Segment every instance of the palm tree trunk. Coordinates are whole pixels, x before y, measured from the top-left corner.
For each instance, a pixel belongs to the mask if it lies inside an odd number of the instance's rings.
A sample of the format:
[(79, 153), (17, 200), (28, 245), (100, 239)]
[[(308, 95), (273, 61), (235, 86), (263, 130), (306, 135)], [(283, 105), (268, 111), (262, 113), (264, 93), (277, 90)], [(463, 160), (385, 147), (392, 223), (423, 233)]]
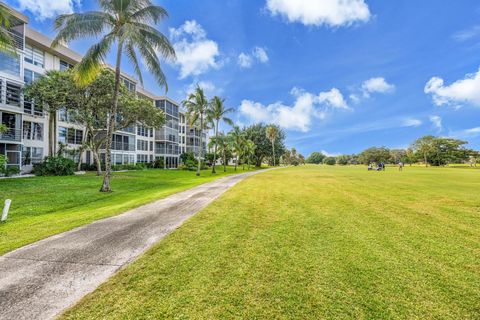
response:
[(82, 146), (80, 149), (79, 162), (77, 166), (77, 171), (81, 171), (82, 158), (86, 145), (86, 143), (88, 135), (88, 128), (86, 128), (84, 132), (84, 134), (82, 138)]
[(238, 154), (235, 159), (235, 171), (237, 171), (238, 159)]
[(425, 167), (428, 167), (427, 160), (427, 155), (428, 154), (424, 153), (424, 157)]
[(49, 133), (48, 137), (49, 141), (49, 149), (48, 154), (49, 156), (53, 156), (55, 155), (54, 140), (55, 142), (54, 135), (54, 118), (53, 113), (50, 113), (49, 116)]
[(200, 176), (201, 164), (201, 160), (203, 148), (202, 144), (203, 142), (203, 113), (200, 117), (200, 137), (199, 141), (200, 141), (198, 156), (198, 160), (197, 171), (196, 175), (199, 176)]
[(274, 140), (272, 140), (272, 145), (273, 159), (273, 165), (275, 168), (275, 153)]
[(120, 85), (120, 72), (123, 43), (119, 41), (117, 52), (116, 66), (115, 73), (115, 87), (113, 96), (112, 107), (111, 112), (109, 116), (109, 120), (107, 124), (107, 135), (105, 145), (105, 162), (106, 168), (105, 172), (102, 186), (100, 190), (102, 192), (111, 192), (110, 182), (111, 174), (111, 147), (113, 136), (115, 129), (115, 124), (117, 112), (119, 91)]
[(214, 153), (213, 164), (212, 169), (212, 173), (215, 174), (216, 172), (215, 168), (216, 162), (217, 149), (218, 139), (218, 128), (219, 122), (217, 119), (216, 124), (215, 140)]
[(226, 164), (227, 166), (226, 161), (226, 153), (224, 150), (223, 154), (223, 158), (224, 172), (228, 171), (226, 169)]
[(102, 175), (102, 171), (101, 164), (99, 156), (98, 151), (97, 149), (93, 149), (92, 152), (97, 169), (97, 176), (101, 176)]

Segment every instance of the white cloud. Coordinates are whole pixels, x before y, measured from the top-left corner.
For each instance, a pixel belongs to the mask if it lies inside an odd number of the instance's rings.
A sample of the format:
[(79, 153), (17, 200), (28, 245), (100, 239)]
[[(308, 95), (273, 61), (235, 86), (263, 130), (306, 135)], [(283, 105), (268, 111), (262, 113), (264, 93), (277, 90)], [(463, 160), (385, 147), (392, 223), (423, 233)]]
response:
[(325, 150), (321, 150), (321, 153), (328, 157), (336, 157), (342, 155), (339, 153), (331, 153)]
[(46, 19), (53, 18), (60, 14), (64, 14), (73, 13), (75, 7), (80, 7), (81, 3), (81, 0), (21, 0), (17, 0), (19, 10), (23, 11), (27, 10), (34, 14), (36, 19), (42, 21)]
[(238, 63), (240, 67), (244, 68), (248, 68), (252, 67), (255, 62), (264, 63), (262, 64), (268, 63), (269, 59), (268, 55), (265, 48), (260, 47), (256, 47), (252, 49), (251, 53), (247, 53), (241, 52), (238, 57)]
[(349, 109), (341, 93), (338, 89), (334, 88), (327, 92), (322, 92), (317, 95), (310, 93), (298, 88), (293, 88), (291, 93), (295, 98), (294, 104), (290, 106), (279, 102), (267, 105), (249, 100), (243, 100), (239, 109), (242, 115), (252, 122), (274, 123), (285, 129), (306, 132), (310, 130), (313, 118), (324, 119), (328, 113), (334, 109)]
[(433, 126), (437, 131), (437, 132), (441, 132), (443, 127), (442, 124), (442, 118), (439, 116), (433, 115), (429, 117), (429, 119)]
[(336, 108), (344, 109), (348, 109), (348, 106), (345, 101), (343, 96), (339, 90), (333, 87), (330, 91), (326, 92), (321, 92), (318, 97), (318, 102), (321, 103), (325, 103), (330, 106)]
[(461, 79), (449, 85), (445, 85), (443, 79), (438, 77), (432, 77), (427, 83), (424, 90), (425, 94), (431, 94), (434, 104), (439, 106), (446, 105), (458, 106), (462, 104), (471, 104), (476, 106), (480, 106), (480, 69), (477, 73), (471, 74), (467, 74), (464, 79)]
[(364, 81), (361, 87), (364, 97), (368, 97), (373, 93), (389, 93), (394, 91), (395, 90), (395, 86), (391, 84), (390, 84), (382, 77), (375, 77)]
[(238, 64), (243, 68), (249, 68), (252, 66), (253, 62), (253, 61), (252, 57), (247, 54), (246, 54), (242, 52), (242, 53), (239, 54), (238, 59)]
[(403, 122), (403, 126), (406, 127), (417, 127), (421, 125), (422, 125), (422, 121), (418, 119), (410, 118), (409, 119), (405, 119)]
[(180, 28), (170, 28), (170, 36), (173, 42), (177, 57), (176, 64), (180, 66), (180, 79), (183, 79), (189, 76), (197, 76), (206, 72), (212, 69), (218, 69), (221, 64), (219, 60), (220, 53), (218, 45), (215, 41), (208, 39), (205, 30), (194, 20), (186, 21)]
[(318, 26), (325, 25), (333, 27), (348, 26), (360, 22), (367, 22), (371, 16), (368, 5), (362, 0), (267, 0), (266, 7), (273, 17), (278, 15), (286, 18), (288, 22), (299, 22), (305, 25), (309, 25)]
[(476, 37), (480, 36), (480, 25), (476, 25), (468, 29), (458, 32), (453, 35), (453, 38), (458, 41), (466, 41)]
[(480, 136), (480, 127), (476, 127), (472, 128), (455, 131), (451, 131), (449, 134), (449, 137), (451, 137), (459, 139), (463, 139), (474, 138)]

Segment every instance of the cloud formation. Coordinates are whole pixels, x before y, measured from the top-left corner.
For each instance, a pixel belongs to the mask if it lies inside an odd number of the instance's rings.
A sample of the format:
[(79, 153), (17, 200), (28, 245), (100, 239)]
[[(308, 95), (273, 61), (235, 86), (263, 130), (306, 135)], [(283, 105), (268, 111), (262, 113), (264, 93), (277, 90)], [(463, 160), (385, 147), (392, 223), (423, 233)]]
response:
[(177, 28), (170, 28), (170, 37), (176, 52), (177, 58), (175, 64), (180, 67), (180, 79), (183, 79), (189, 76), (197, 76), (206, 72), (212, 69), (218, 69), (221, 64), (219, 60), (220, 53), (218, 44), (214, 41), (207, 38), (207, 34), (200, 24), (199, 24), (194, 20), (189, 20), (179, 27)]
[(265, 48), (260, 47), (256, 46), (258, 47), (253, 48), (251, 52), (252, 53), (245, 53), (243, 52), (239, 54), (238, 59), (238, 63), (240, 67), (245, 68), (251, 68), (255, 62), (266, 64), (264, 63), (268, 63), (269, 59), (268, 55)]
[(356, 23), (369, 21), (371, 14), (368, 6), (364, 0), (267, 0), (266, 7), (272, 16), (280, 16), (284, 18), (289, 22), (299, 22), (305, 25), (316, 26), (320, 26), (324, 25), (334, 27), (349, 26)]
[(443, 128), (442, 123), (442, 118), (439, 116), (433, 115), (429, 117), (429, 119), (433, 126), (437, 131), (437, 132), (441, 132)]
[(473, 74), (468, 74), (462, 79), (456, 81), (449, 85), (445, 85), (444, 80), (439, 77), (432, 77), (427, 83), (424, 89), (425, 94), (430, 94), (435, 105), (440, 106), (445, 105), (449, 105), (457, 107), (467, 103), (476, 106), (480, 106), (480, 70)]
[(313, 118), (320, 119), (324, 119), (329, 112), (335, 109), (340, 109), (347, 110), (349, 109), (342, 94), (338, 89), (334, 88), (326, 92), (321, 92), (317, 95), (310, 93), (298, 88), (293, 88), (290, 92), (295, 99), (294, 105), (286, 105), (281, 102), (277, 102), (272, 104), (266, 105), (249, 100), (243, 100), (239, 109), (242, 115), (252, 122), (274, 123), (285, 129), (304, 132), (309, 132)]
[(480, 25), (475, 25), (477, 26), (474, 26), (469, 29), (463, 30), (454, 34), (453, 37), (456, 40), (461, 42), (469, 40), (476, 37), (480, 36)]
[(363, 82), (361, 87), (364, 97), (368, 97), (373, 93), (390, 93), (394, 91), (395, 90), (395, 86), (393, 84), (389, 84), (383, 77), (374, 77), (376, 78), (371, 78)]
[(408, 118), (403, 121), (403, 127), (420, 127), (418, 126), (422, 125), (422, 121), (418, 119), (412, 118)]
[(29, 11), (35, 15), (35, 19), (42, 21), (46, 19), (53, 18), (60, 14), (66, 14), (74, 12), (75, 7), (79, 8), (81, 5), (81, 0), (20, 0), (16, 0), (18, 7), (19, 11)]

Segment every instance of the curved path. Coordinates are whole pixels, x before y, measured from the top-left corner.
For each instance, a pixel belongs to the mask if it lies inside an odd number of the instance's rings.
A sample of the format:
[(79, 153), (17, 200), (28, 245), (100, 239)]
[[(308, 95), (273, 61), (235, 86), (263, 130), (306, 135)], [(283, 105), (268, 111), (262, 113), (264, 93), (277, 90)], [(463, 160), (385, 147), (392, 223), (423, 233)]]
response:
[(205, 207), (223, 193), (245, 178), (263, 171), (257, 171), (228, 176), (134, 209), (120, 215), (105, 219), (53, 236), (6, 254), (0, 257), (0, 319), (51, 319), (92, 291), (121, 268), (131, 262), (158, 241), (177, 228), (187, 219)]

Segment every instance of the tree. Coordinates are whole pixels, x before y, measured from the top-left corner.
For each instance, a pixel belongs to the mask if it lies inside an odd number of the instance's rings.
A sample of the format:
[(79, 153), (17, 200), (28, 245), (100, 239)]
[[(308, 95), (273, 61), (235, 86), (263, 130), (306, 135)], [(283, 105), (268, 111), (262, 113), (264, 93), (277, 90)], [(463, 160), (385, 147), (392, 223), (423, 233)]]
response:
[(434, 166), (441, 166), (446, 165), (452, 163), (461, 163), (467, 161), (472, 151), (464, 147), (468, 142), (460, 140), (449, 138), (442, 138), (442, 137), (433, 139), (432, 148), (431, 153), (427, 157), (429, 162)]
[(124, 52), (132, 64), (139, 80), (143, 85), (143, 80), (137, 52), (138, 51), (150, 72), (154, 75), (159, 85), (168, 89), (165, 76), (161, 68), (158, 53), (168, 59), (175, 59), (175, 52), (167, 37), (152, 26), (156, 24), (168, 15), (165, 9), (159, 6), (152, 5), (151, 0), (98, 0), (98, 4), (104, 10), (91, 12), (66, 14), (58, 16), (55, 21), (55, 29), (59, 32), (52, 43), (52, 48), (63, 42), (67, 43), (76, 39), (93, 36), (101, 37), (100, 41), (92, 46), (87, 52), (81, 61), (75, 68), (77, 72), (77, 81), (84, 85), (90, 83), (96, 78), (109, 51), (116, 43), (115, 85), (107, 124), (106, 153), (106, 168), (102, 186), (100, 191), (105, 192), (111, 191), (110, 183), (111, 171), (111, 148), (117, 113), (120, 88), (120, 81), (122, 56)]
[(326, 157), (323, 153), (319, 152), (313, 152), (306, 160), (307, 163), (314, 164), (320, 164), (322, 163), (324, 158)]
[(249, 140), (246, 140), (245, 143), (245, 154), (247, 161), (248, 166), (248, 170), (250, 170), (251, 166), (251, 158), (254, 156), (256, 147), (253, 141)]
[(246, 138), (244, 133), (238, 126), (234, 126), (233, 128), (228, 134), (230, 137), (230, 142), (232, 151), (235, 153), (235, 159), (236, 157), (235, 166), (235, 171), (237, 170), (237, 166), (239, 162), (239, 160), (243, 153), (243, 145)]
[(4, 26), (0, 28), (0, 52), (5, 52), (3, 53), (11, 54), (15, 53), (15, 49), (13, 45), (13, 41), (12, 37), (8, 31), (10, 27), (11, 15), (10, 10), (2, 3), (0, 3), (0, 26)]
[(77, 88), (75, 84), (72, 80), (73, 74), (69, 72), (51, 70), (46, 72), (45, 76), (29, 84), (23, 89), (26, 96), (35, 101), (36, 104), (41, 105), (44, 110), (48, 112), (49, 116), (49, 134), (48, 138), (49, 142), (49, 149), (48, 156), (56, 156), (58, 143), (57, 138), (57, 111), (63, 108), (67, 109), (71, 109), (75, 102), (73, 93), (77, 91)]
[(421, 155), (424, 161), (425, 166), (427, 167), (428, 165), (428, 155), (434, 150), (434, 146), (433, 145), (435, 137), (433, 136), (424, 136), (424, 137), (417, 139), (412, 145), (412, 149), (417, 153)]
[(2, 124), (0, 124), (0, 134), (3, 134), (7, 132), (8, 131), (8, 127), (6, 125)]
[(200, 132), (198, 159), (197, 171), (196, 175), (200, 176), (203, 146), (203, 131), (206, 127), (207, 122), (205, 118), (209, 103), (206, 97), (202, 88), (197, 85), (197, 86), (194, 92), (189, 94), (186, 100), (185, 99), (182, 103), (186, 110), (187, 121), (188, 121), (190, 128), (195, 127), (199, 128)]
[(376, 163), (387, 162), (390, 157), (390, 152), (388, 148), (384, 147), (373, 147), (363, 151), (359, 154), (358, 161), (361, 163), (365, 164)]
[[(207, 110), (207, 121), (213, 126), (215, 133), (215, 138), (219, 137), (218, 136), (219, 130), (219, 126), (220, 120), (230, 125), (233, 125), (233, 121), (225, 115), (235, 110), (232, 108), (225, 108), (224, 103), (225, 100), (215, 95), (212, 99)], [(216, 173), (215, 169), (216, 163), (217, 151), (218, 145), (217, 143), (218, 139), (214, 139), (214, 147), (213, 158), (212, 173)]]
[(212, 138), (211, 143), (215, 143), (218, 147), (218, 151), (222, 156), (222, 163), (224, 167), (224, 172), (226, 172), (226, 168), (228, 161), (228, 160), (230, 153), (230, 144), (231, 146), (230, 140), (230, 136), (226, 135), (223, 133), (219, 133), (219, 134)]
[[(101, 72), (93, 82), (87, 86), (78, 89), (74, 98), (75, 104), (72, 108), (75, 120), (85, 126), (86, 130), (84, 143), (87, 148), (91, 150), (97, 167), (97, 174), (101, 174), (101, 166), (98, 153), (100, 148), (105, 146), (106, 140), (105, 129), (107, 125), (108, 115), (111, 108), (111, 98), (114, 92), (115, 84), (115, 77), (114, 72), (104, 67)], [(155, 107), (153, 102), (139, 97), (134, 93), (130, 91), (121, 83), (119, 93), (119, 99), (117, 111), (117, 118), (115, 124), (114, 130), (122, 130), (137, 124), (141, 124), (147, 127), (156, 128), (163, 126), (165, 122), (165, 115), (163, 111)]]
[(272, 148), (273, 166), (275, 166), (275, 140), (277, 139), (279, 131), (278, 127), (274, 125), (269, 125), (266, 129), (266, 134), (268, 139), (270, 140)]
[[(256, 167), (260, 167), (262, 164), (265, 158), (271, 157), (272, 153), (272, 147), (270, 142), (266, 135), (266, 125), (262, 124), (254, 124), (244, 129), (246, 139), (252, 140), (256, 146), (254, 158)], [(279, 129), (278, 135), (276, 139), (274, 144), (275, 148), (276, 158), (280, 158), (284, 154), (285, 150), (284, 139), (285, 141), (285, 135), (283, 131)]]
[(336, 158), (336, 163), (339, 165), (347, 165), (349, 164), (350, 156), (346, 155), (341, 155), (337, 157)]
[(324, 164), (329, 165), (335, 165), (336, 163), (336, 158), (334, 157), (326, 157), (323, 162)]

